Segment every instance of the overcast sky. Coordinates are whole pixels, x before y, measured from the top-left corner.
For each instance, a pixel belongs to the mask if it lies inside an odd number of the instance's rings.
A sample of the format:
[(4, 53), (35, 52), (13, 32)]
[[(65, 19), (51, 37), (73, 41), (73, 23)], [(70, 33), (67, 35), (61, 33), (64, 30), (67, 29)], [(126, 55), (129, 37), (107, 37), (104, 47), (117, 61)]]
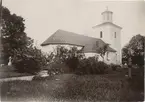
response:
[(143, 1), (109, 1), (87, 0), (3, 0), (3, 6), (7, 7), (11, 12), (23, 17), (25, 20), (25, 24), (26, 28), (25, 32), (32, 38), (40, 44), (45, 40), (52, 34), (57, 30), (60, 29), (77, 33), (90, 36), (94, 36), (91, 32), (93, 26), (94, 26), (101, 23), (102, 18), (101, 13), (105, 10), (107, 5), (109, 7), (107, 8), (113, 12), (113, 22), (117, 25), (121, 26), (123, 28), (121, 32), (122, 42), (122, 47), (130, 40), (133, 35), (140, 34), (145, 35), (145, 2)]

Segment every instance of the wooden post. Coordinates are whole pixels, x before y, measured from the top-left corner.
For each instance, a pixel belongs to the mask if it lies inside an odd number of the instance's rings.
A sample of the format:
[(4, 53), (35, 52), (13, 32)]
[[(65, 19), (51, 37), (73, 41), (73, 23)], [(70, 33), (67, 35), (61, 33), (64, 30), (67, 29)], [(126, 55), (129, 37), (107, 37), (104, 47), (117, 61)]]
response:
[(129, 78), (132, 78), (131, 69), (132, 65), (132, 61), (131, 57), (129, 57), (128, 64), (128, 74)]

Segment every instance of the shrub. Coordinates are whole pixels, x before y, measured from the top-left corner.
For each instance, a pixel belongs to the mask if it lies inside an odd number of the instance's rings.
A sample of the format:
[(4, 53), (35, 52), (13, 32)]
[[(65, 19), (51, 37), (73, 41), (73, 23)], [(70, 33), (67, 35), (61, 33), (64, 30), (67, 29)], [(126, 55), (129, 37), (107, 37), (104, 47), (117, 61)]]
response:
[(62, 63), (68, 67), (69, 67), (69, 71), (72, 72), (74, 72), (78, 66), (79, 65), (79, 61), (82, 57), (83, 58), (84, 55), (81, 50), (80, 50), (76, 47), (72, 46), (74, 47), (66, 48), (62, 46), (58, 46), (57, 45), (56, 50), (57, 54), (56, 52), (55, 57), (53, 63), (54, 61), (57, 65), (59, 61), (59, 64), (63, 64)]
[(50, 62), (46, 68), (47, 70), (48, 68), (48, 74), (50, 75), (57, 74), (61, 74), (69, 71), (68, 65), (67, 67), (65, 63), (61, 63), (58, 59), (58, 61), (55, 61), (51, 63)]
[(42, 69), (45, 68), (46, 64), (47, 66), (47, 56), (43, 55), (43, 52), (42, 54), (41, 50), (38, 49), (34, 47), (35, 48), (31, 47), (30, 48), (20, 49), (13, 52), (15, 53), (13, 57), (12, 55), (13, 59), (13, 62), (12, 62), (15, 68), (20, 72), (26, 72), (34, 74), (38, 72)]
[(108, 65), (106, 63), (99, 61), (98, 63), (98, 60), (94, 57), (89, 57), (88, 59), (84, 58), (86, 59), (81, 60), (78, 67), (76, 71), (77, 74), (104, 74), (106, 69), (108, 68)]
[(111, 67), (113, 71), (115, 71), (120, 68), (122, 67), (119, 65), (118, 65), (111, 63), (110, 65), (110, 69)]
[(103, 74), (107, 71), (105, 71), (108, 67), (108, 65), (106, 63), (99, 61), (97, 64), (96, 68), (100, 70), (100, 74)]

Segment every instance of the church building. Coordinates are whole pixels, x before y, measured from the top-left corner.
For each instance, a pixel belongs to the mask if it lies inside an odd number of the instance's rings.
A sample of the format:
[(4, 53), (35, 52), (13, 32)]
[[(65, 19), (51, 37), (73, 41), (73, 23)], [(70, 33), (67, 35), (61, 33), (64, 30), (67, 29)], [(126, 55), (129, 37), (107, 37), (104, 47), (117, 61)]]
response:
[(59, 45), (65, 46), (69, 48), (69, 47), (73, 46), (77, 46), (79, 49), (83, 49), (83, 53), (84, 52), (86, 57), (99, 56), (99, 60), (102, 60), (101, 56), (97, 53), (100, 47), (106, 44), (110, 44), (109, 45), (107, 49), (107, 52), (104, 58), (104, 61), (107, 63), (121, 64), (122, 63), (121, 52), (121, 27), (113, 23), (113, 12), (112, 12), (107, 9), (103, 12), (102, 13), (102, 23), (92, 27), (92, 29), (94, 33), (94, 35), (98, 35), (99, 37), (100, 38), (95, 37), (91, 37), (82, 35), (67, 31), (59, 29), (41, 44), (42, 48), (43, 51), (48, 52), (52, 49)]
[(121, 64), (122, 62), (121, 47), (121, 29), (123, 28), (113, 23), (113, 12), (109, 11), (107, 7), (106, 11), (102, 12), (102, 23), (93, 27), (93, 29), (95, 33), (95, 34), (99, 34), (100, 39), (101, 39), (110, 45), (110, 47), (111, 47), (116, 50), (116, 60), (117, 62), (115, 63)]

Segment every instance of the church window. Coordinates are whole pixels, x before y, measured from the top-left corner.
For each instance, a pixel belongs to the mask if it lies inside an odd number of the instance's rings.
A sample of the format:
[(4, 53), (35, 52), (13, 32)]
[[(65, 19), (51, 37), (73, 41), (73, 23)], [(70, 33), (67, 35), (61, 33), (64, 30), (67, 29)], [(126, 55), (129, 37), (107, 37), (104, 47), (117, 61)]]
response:
[(103, 36), (102, 30), (100, 33), (100, 38), (104, 37)]
[(116, 38), (116, 31), (114, 34), (114, 38)]

